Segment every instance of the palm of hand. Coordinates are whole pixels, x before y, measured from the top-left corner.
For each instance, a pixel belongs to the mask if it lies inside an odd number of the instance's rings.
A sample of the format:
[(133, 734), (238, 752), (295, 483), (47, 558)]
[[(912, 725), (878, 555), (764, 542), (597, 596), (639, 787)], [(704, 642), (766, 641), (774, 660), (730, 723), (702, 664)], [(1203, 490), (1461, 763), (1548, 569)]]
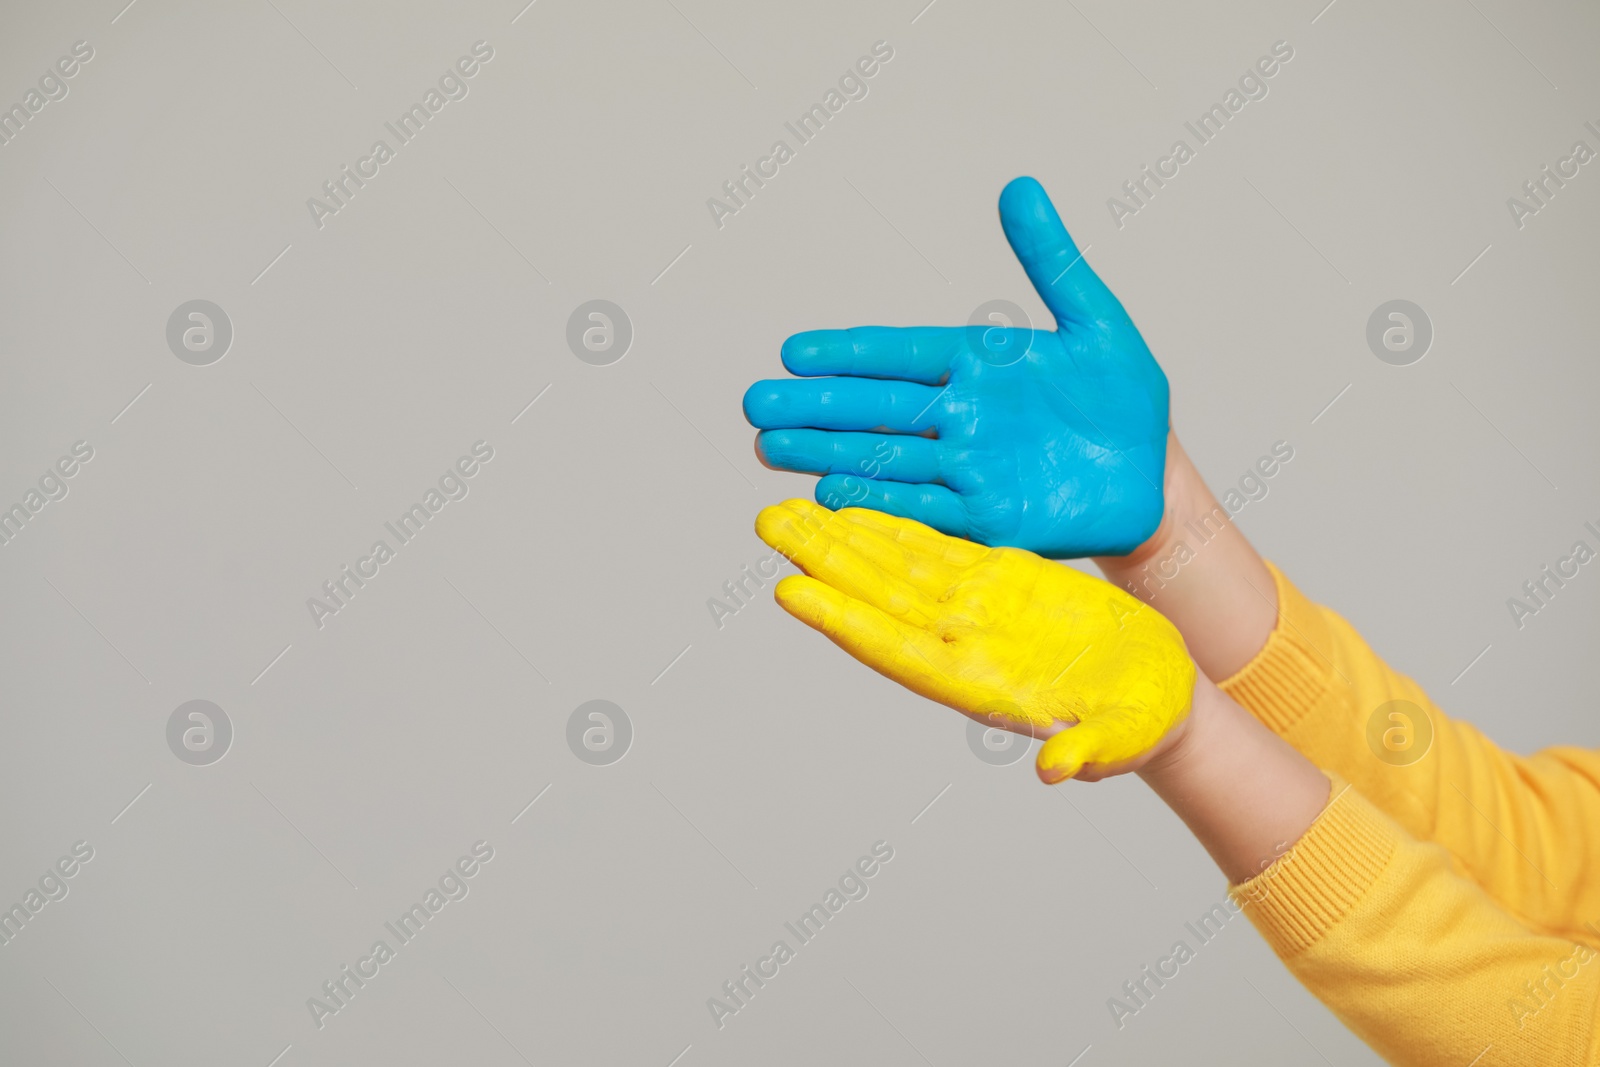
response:
[(1169, 394), (1166, 378), (1119, 301), (1083, 260), (1037, 181), (1018, 178), (1002, 193), (1000, 215), (1007, 238), (1057, 324), (1055, 332), (1005, 326), (859, 328), (803, 332), (783, 346), (783, 364), (801, 378), (758, 382), (745, 394), (745, 413), (760, 433), (757, 451), (770, 467), (821, 474), (816, 499), (830, 507), (857, 506), (916, 520), (940, 531), (997, 546), (1020, 547), (1054, 558), (1129, 554), (1156, 532), (1162, 519)]
[(802, 500), (763, 510), (757, 532), (807, 573), (781, 581), (775, 594), (781, 605), (877, 671), (928, 697), (991, 725), (1048, 738), (1038, 757), (1039, 776), (1051, 783), (1088, 769), (1113, 773), (1134, 768), (1187, 713), (1196, 671), (1176, 630), (1160, 615), (1109, 584), (1016, 548), (991, 549), (945, 536), (914, 522), (859, 509), (831, 513)]
[[(1168, 398), (1167, 380), (1130, 321), (1119, 315), (1117, 321), (1055, 332), (1008, 329), (1001, 340), (985, 330), (977, 348), (953, 359), (949, 382), (928, 413), (938, 434), (940, 480), (964, 502), (963, 528), (944, 530), (992, 546), (1021, 547), (1054, 559), (1129, 553), (1155, 533), (1163, 514), (1162, 480), (1166, 447)], [(828, 506), (870, 505), (872, 491), (864, 477), (846, 475), (824, 478), (817, 497)], [(889, 456), (875, 476), (894, 480), (897, 457)], [(994, 352), (1027, 352), (1015, 362), (999, 364)]]

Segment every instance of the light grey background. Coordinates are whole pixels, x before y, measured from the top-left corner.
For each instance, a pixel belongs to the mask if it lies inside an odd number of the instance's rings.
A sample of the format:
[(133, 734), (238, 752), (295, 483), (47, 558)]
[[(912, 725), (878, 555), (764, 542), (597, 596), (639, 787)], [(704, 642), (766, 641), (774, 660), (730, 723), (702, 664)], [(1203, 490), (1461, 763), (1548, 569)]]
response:
[[(869, 673), (760, 597), (718, 630), (705, 602), (766, 552), (750, 530), (757, 508), (812, 488), (757, 464), (738, 400), (792, 331), (828, 325), (962, 323), (981, 302), (1004, 297), (1048, 321), (998, 232), (995, 196), (1018, 173), (1040, 177), (1092, 262), (1124, 300), (1172, 380), (1175, 426), (1214, 486), (1224, 488), (1281, 439), (1296, 456), (1239, 518), (1254, 542), (1446, 705), (1513, 749), (1600, 742), (1592, 715), (1600, 576), (1589, 568), (1519, 632), (1504, 602), (1595, 522), (1598, 167), (1590, 165), (1519, 231), (1504, 202), (1600, 119), (1594, 6), (1489, 0), (1183, 3), (816, 2), (775, 7), (708, 0), (368, 3), (8, 2), (0, 21), (0, 102), (11, 103), (80, 38), (96, 56), (0, 155), (0, 501), (8, 506), (80, 438), (96, 455), (1, 554), (0, 902), (9, 907), (78, 839), (96, 856), (0, 955), (0, 1059), (17, 1064), (674, 1063), (964, 1063), (1375, 1063), (1237, 919), (1120, 1032), (1105, 1002), (1224, 894), (1224, 880), (1172, 816), (1134, 779), (1043, 789), (1029, 765), (986, 766), (966, 747), (964, 720)], [(469, 489), (319, 631), (304, 604), (480, 438), (496, 451)], [(881, 39), (896, 50), (869, 88), (720, 231), (704, 204)], [(431, 124), (319, 231), (304, 204), (479, 39), (496, 55)], [(1150, 204), (1118, 230), (1105, 203), (1280, 39), (1296, 57)], [(496, 857), (344, 1010), (316, 1029), (307, 1002), (480, 838)], [(878, 839), (896, 858), (720, 1032), (705, 1005)], [(1437, 336), (1421, 363), (1389, 367), (1365, 347), (1368, 313), (1397, 297), (1424, 307)], [(591, 367), (565, 347), (568, 314), (597, 297), (627, 309), (636, 337), (620, 363)], [(567, 716), (591, 698), (625, 708), (636, 736), (621, 762), (590, 767), (566, 747)], [(168, 314), (193, 298), (225, 308), (235, 339), (220, 363), (191, 367), (166, 348)], [(164, 740), (173, 708), (211, 699), (232, 718), (233, 749), (210, 767), (181, 763)]]

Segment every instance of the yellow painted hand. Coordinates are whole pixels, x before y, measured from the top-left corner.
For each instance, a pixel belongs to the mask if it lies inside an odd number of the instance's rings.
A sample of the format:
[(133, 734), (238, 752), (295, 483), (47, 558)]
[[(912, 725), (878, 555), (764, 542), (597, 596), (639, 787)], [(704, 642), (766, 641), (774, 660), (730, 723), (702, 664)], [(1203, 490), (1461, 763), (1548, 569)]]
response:
[(782, 579), (774, 593), (781, 606), (872, 668), (912, 690), (992, 726), (1047, 739), (1037, 759), (1038, 775), (1052, 784), (1073, 776), (1092, 779), (1136, 769), (1163, 747), (1162, 741), (1189, 712), (1196, 669), (1177, 630), (1157, 612), (1110, 584), (1022, 549), (987, 547), (941, 534), (916, 522), (864, 509), (827, 510), (804, 500), (792, 500), (763, 510), (755, 523), (758, 535), (806, 573)]

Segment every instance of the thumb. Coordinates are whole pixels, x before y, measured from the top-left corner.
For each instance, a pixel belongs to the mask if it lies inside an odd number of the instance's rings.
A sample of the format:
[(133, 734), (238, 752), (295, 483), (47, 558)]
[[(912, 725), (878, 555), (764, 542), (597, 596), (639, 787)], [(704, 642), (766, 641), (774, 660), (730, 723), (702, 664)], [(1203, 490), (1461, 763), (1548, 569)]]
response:
[(1082, 257), (1040, 182), (1026, 175), (1012, 180), (1002, 191), (999, 202), (1000, 221), (1008, 241), (1034, 287), (1060, 327), (1083, 322), (1102, 320), (1123, 314), (1120, 303)]
[(1052, 785), (1076, 776), (1089, 764), (1112, 766), (1130, 761), (1147, 752), (1158, 743), (1166, 727), (1150, 714), (1125, 707), (1101, 710), (1050, 737), (1041, 748), (1036, 761), (1036, 770), (1041, 780)]

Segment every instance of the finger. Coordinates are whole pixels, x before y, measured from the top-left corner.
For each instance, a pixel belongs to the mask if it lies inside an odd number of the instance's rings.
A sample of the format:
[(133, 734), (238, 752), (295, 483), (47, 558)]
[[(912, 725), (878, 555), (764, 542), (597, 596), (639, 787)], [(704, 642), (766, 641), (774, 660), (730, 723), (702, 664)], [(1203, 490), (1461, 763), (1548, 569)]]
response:
[(909, 482), (938, 482), (941, 477), (941, 446), (937, 441), (917, 436), (837, 432), (809, 429), (786, 429), (762, 431), (757, 440), (758, 453), (767, 465), (778, 469), (817, 474), (847, 474)]
[(788, 337), (781, 349), (782, 364), (792, 373), (804, 377), (842, 375), (886, 379), (897, 379), (934, 385), (942, 383), (948, 375), (952, 360), (967, 350), (965, 327), (914, 327), (906, 328), (869, 326), (838, 330), (807, 331)]
[(930, 557), (955, 567), (964, 569), (975, 564), (988, 554), (989, 548), (964, 538), (945, 535), (918, 521), (864, 508), (852, 507), (847, 512), (856, 522), (874, 529), (917, 555)]
[(916, 588), (936, 606), (960, 579), (961, 570), (947, 560), (944, 552), (919, 550), (897, 539), (881, 526), (885, 521), (920, 530), (929, 538), (952, 544), (971, 544), (947, 537), (909, 520), (895, 518), (859, 508), (849, 508), (835, 513), (837, 521), (843, 524), (849, 546), (868, 563)]
[(1037, 775), (1049, 785), (1077, 776), (1087, 765), (1114, 765), (1130, 761), (1147, 752), (1158, 742), (1170, 724), (1146, 712), (1130, 708), (1115, 708), (1101, 711), (1052, 736), (1042, 746), (1036, 761)]
[(1018, 177), (1003, 189), (999, 202), (1000, 222), (1010, 245), (1038, 293), (1060, 327), (1122, 316), (1121, 304), (1082, 258), (1041, 184), (1031, 177)]
[(820, 581), (800, 575), (790, 575), (778, 583), (775, 590), (776, 601), (793, 616), (822, 633), (857, 660), (919, 694), (946, 703), (948, 686), (941, 666), (947, 653), (940, 638), (894, 619), (883, 612)]
[(820, 480), (815, 491), (816, 500), (826, 507), (834, 509), (845, 507), (869, 508), (890, 515), (913, 520), (952, 537), (966, 537), (969, 530), (969, 521), (965, 503), (959, 495), (943, 485), (910, 484), (897, 481), (873, 480), (854, 475), (830, 474)]
[(758, 429), (809, 428), (827, 430), (867, 431), (882, 428), (902, 433), (918, 433), (935, 425), (936, 401), (943, 391), (936, 387), (903, 381), (888, 381), (855, 377), (836, 377), (820, 379), (762, 380), (751, 386), (743, 398), (745, 418)]
[(936, 611), (934, 603), (907, 580), (904, 568), (889, 570), (866, 559), (848, 543), (848, 522), (808, 501), (796, 500), (763, 509), (757, 518), (756, 531), (763, 541), (784, 555), (808, 575), (899, 620), (918, 626), (930, 626)]

